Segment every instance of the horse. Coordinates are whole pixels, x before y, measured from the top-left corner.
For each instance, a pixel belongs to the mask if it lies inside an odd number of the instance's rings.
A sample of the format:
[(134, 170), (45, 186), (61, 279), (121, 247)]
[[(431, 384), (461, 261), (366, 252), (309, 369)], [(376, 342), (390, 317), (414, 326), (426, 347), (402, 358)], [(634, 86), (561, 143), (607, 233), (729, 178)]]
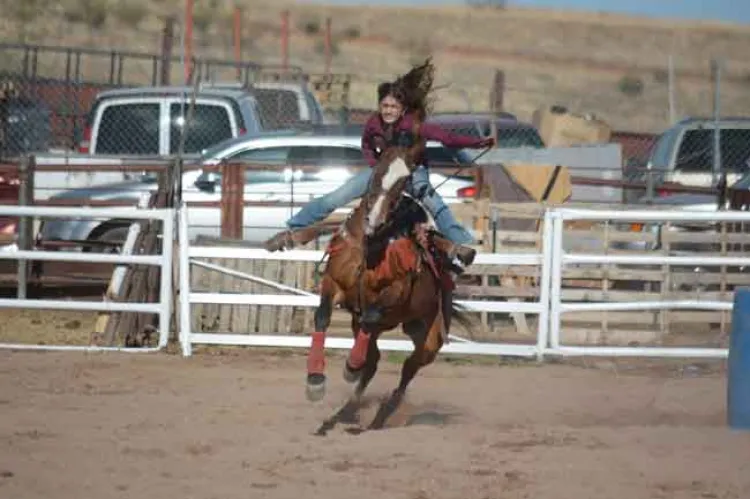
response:
[[(433, 227), (427, 229), (428, 217), (426, 211), (405, 189), (415, 166), (414, 157), (425, 144), (419, 137), (417, 124), (411, 145), (393, 145), (384, 149), (374, 167), (367, 192), (330, 240), (326, 250), (328, 260), (320, 282), (320, 302), (314, 314), (314, 329), (307, 358), (306, 394), (309, 401), (319, 401), (324, 397), (326, 384), (324, 344), (334, 306), (341, 306), (350, 313), (354, 344), (344, 365), (343, 376), (346, 381), (358, 384), (346, 404), (320, 427), (316, 434), (323, 435), (341, 421), (354, 422), (365, 390), (375, 375), (381, 355), (377, 343), (379, 335), (399, 326), (412, 341), (415, 349), (404, 362), (398, 386), (382, 404), (367, 429), (381, 429), (400, 404), (410, 383), (420, 369), (432, 363), (447, 339), (453, 317), (470, 330), (470, 323), (453, 300), (454, 281), (449, 271), (452, 243), (440, 235)], [(272, 251), (311, 240), (323, 231), (317, 224), (292, 235), (276, 236), (267, 242), (266, 249)]]

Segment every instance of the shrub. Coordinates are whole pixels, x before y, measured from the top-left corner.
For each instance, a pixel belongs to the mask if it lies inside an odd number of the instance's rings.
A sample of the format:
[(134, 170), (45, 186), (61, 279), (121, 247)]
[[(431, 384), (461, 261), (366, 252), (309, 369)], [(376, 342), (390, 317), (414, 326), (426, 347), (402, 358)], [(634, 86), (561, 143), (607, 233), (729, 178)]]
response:
[(644, 82), (640, 77), (632, 75), (626, 75), (621, 78), (618, 84), (618, 87), (621, 93), (631, 97), (635, 97), (641, 95), (644, 89)]

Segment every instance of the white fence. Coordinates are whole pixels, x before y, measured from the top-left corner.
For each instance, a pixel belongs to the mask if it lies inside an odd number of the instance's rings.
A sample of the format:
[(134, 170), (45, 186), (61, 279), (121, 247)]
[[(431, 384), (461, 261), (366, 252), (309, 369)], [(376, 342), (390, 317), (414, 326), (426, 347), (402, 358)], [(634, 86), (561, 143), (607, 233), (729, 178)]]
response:
[[(159, 314), (159, 342), (157, 348), (126, 349), (139, 352), (159, 350), (167, 344), (172, 309), (172, 257), (175, 213), (179, 214), (179, 307), (179, 338), (184, 356), (191, 355), (194, 344), (236, 345), (282, 347), (309, 347), (308, 335), (293, 336), (267, 330), (264, 334), (208, 333), (193, 332), (191, 326), (191, 305), (211, 303), (220, 304), (318, 307), (319, 297), (315, 294), (201, 261), (202, 258), (225, 258), (309, 262), (318, 262), (324, 252), (299, 250), (271, 253), (258, 249), (197, 246), (190, 244), (187, 227), (188, 208), (153, 210), (130, 208), (80, 208), (0, 206), (0, 215), (61, 218), (72, 217), (158, 219), (164, 223), (162, 253), (158, 255), (124, 255), (35, 251), (0, 252), (0, 258), (156, 265), (162, 268), (159, 303), (122, 303), (107, 301), (30, 300), (0, 299), (0, 308), (21, 308), (143, 312)], [(699, 300), (611, 302), (574, 302), (562, 300), (562, 270), (569, 265), (596, 263), (644, 265), (718, 265), (750, 267), (750, 257), (643, 254), (585, 254), (566, 251), (564, 245), (565, 221), (575, 220), (653, 222), (699, 221), (704, 222), (750, 222), (750, 212), (612, 211), (573, 209), (550, 209), (545, 215), (543, 225), (543, 246), (540, 253), (478, 254), (474, 265), (505, 265), (538, 266), (541, 272), (539, 301), (518, 303), (498, 300), (467, 300), (458, 302), (473, 312), (538, 314), (538, 331), (533, 341), (524, 344), (479, 342), (456, 337), (442, 350), (447, 353), (536, 357), (540, 359), (545, 355), (659, 356), (725, 358), (728, 349), (720, 348), (580, 346), (561, 344), (561, 315), (581, 311), (628, 311), (674, 309), (732, 310), (732, 302)], [(288, 294), (246, 294), (191, 290), (191, 266), (201, 266), (240, 277), (263, 282)], [(379, 343), (383, 350), (408, 351), (412, 348), (411, 340), (384, 339)], [(2, 348), (82, 349), (105, 350), (118, 348), (53, 345), (36, 347), (31, 345), (3, 344)], [(337, 349), (352, 348), (352, 337), (329, 337), (326, 345)]]
[(159, 220), (163, 222), (162, 251), (160, 255), (131, 255), (53, 251), (12, 251), (0, 252), (0, 260), (24, 260), (146, 265), (157, 266), (161, 268), (159, 303), (102, 301), (85, 301), (38, 299), (0, 299), (0, 308), (50, 309), (67, 310), (111, 312), (132, 312), (153, 313), (159, 315), (159, 339), (158, 346), (154, 348), (130, 348), (66, 345), (39, 345), (0, 343), (0, 348), (11, 349), (73, 350), (99, 351), (114, 350), (139, 352), (158, 351), (168, 344), (170, 321), (172, 310), (172, 271), (175, 209), (147, 209), (124, 207), (108, 207), (96, 208), (90, 207), (20, 206), (0, 205), (0, 215), (17, 217), (64, 218), (100, 218), (104, 220), (114, 218), (140, 220)]
[(645, 311), (666, 309), (683, 310), (732, 310), (732, 301), (707, 301), (699, 300), (608, 302), (566, 302), (561, 300), (562, 269), (567, 264), (603, 263), (629, 265), (680, 265), (713, 266), (725, 265), (750, 267), (750, 257), (733, 257), (706, 255), (694, 255), (630, 254), (624, 255), (610, 254), (604, 255), (567, 253), (563, 248), (564, 221), (574, 220), (633, 222), (745, 222), (750, 221), (750, 213), (737, 211), (702, 212), (629, 210), (616, 211), (569, 209), (555, 209), (552, 214), (552, 267), (550, 311), (550, 339), (548, 352), (565, 355), (643, 356), (725, 358), (728, 350), (723, 348), (575, 346), (563, 346), (560, 340), (561, 314), (579, 311)]
[[(277, 334), (263, 334), (193, 333), (191, 329), (191, 304), (269, 305), (303, 307), (318, 307), (319, 296), (300, 290), (291, 289), (287, 286), (274, 286), (296, 294), (236, 294), (212, 292), (193, 292), (190, 287), (190, 265), (208, 266), (199, 258), (261, 259), (303, 262), (318, 262), (324, 256), (322, 251), (298, 250), (270, 253), (260, 249), (232, 248), (205, 246), (192, 246), (188, 239), (187, 207), (180, 210), (179, 232), (180, 236), (180, 341), (184, 355), (191, 355), (193, 344), (237, 345), (285, 347), (309, 347), (309, 337)], [(457, 301), (469, 311), (479, 312), (508, 313), (516, 312), (538, 314), (540, 325), (535, 344), (482, 343), (455, 337), (442, 351), (449, 353), (540, 357), (546, 347), (549, 306), (547, 306), (550, 275), (550, 261), (544, 257), (552, 253), (547, 249), (541, 253), (509, 254), (478, 254), (473, 265), (510, 265), (541, 266), (541, 295), (538, 302), (520, 303), (496, 301)], [(382, 339), (378, 342), (382, 350), (403, 351), (412, 350), (411, 340)], [(351, 337), (345, 338), (329, 337), (326, 341), (327, 348), (350, 349), (354, 342)], [(240, 278), (237, 272), (212, 266), (214, 270), (227, 272)], [(544, 233), (551, 233), (551, 223), (546, 219)]]
[[(699, 357), (726, 358), (727, 348), (637, 347), (572, 346), (560, 344), (561, 314), (579, 311), (605, 311), (680, 309), (731, 310), (732, 302), (691, 300), (673, 301), (595, 302), (570, 302), (562, 300), (562, 272), (565, 265), (587, 263), (686, 265), (725, 265), (750, 266), (750, 258), (710, 256), (676, 256), (656, 254), (632, 255), (573, 254), (563, 250), (564, 222), (568, 220), (627, 221), (642, 222), (710, 221), (749, 222), (749, 212), (627, 211), (613, 211), (570, 209), (551, 209), (546, 212), (543, 227), (543, 247), (541, 253), (515, 254), (478, 254), (474, 265), (541, 265), (540, 299), (535, 303), (517, 303), (498, 301), (459, 301), (471, 311), (535, 313), (540, 317), (535, 345), (527, 345), (475, 342), (460, 339), (447, 345), (443, 351), (447, 353), (541, 357), (545, 355), (577, 356), (582, 355), (620, 356)], [(240, 345), (283, 347), (309, 347), (309, 337), (269, 334), (195, 333), (191, 331), (191, 304), (229, 304), (317, 307), (319, 301), (318, 296), (302, 290), (278, 288), (294, 292), (296, 296), (281, 294), (235, 294), (212, 292), (193, 292), (190, 288), (190, 265), (208, 266), (200, 258), (225, 258), (258, 259), (313, 262), (322, 259), (323, 252), (297, 250), (274, 253), (258, 250), (204, 246), (192, 246), (182, 238), (180, 244), (181, 329), (180, 340), (184, 356), (191, 355), (193, 344)], [(412, 350), (411, 342), (407, 340), (381, 340), (382, 350)], [(341, 349), (352, 348), (352, 338), (329, 338), (326, 346)], [(182, 209), (179, 234), (187, 234), (187, 213)], [(226, 270), (213, 266), (218, 271)]]

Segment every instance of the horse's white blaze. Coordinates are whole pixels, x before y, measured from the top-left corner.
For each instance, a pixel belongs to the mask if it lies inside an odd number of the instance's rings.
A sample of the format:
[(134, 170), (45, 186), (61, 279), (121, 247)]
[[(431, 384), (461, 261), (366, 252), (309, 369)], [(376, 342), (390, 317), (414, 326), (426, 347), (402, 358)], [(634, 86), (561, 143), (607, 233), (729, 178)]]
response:
[(385, 200), (387, 191), (401, 179), (408, 176), (410, 172), (405, 162), (402, 158), (397, 158), (390, 164), (386, 173), (381, 180), (381, 185), (382, 191), (376, 200), (368, 216), (367, 233), (371, 233), (381, 214)]
[(409, 171), (408, 167), (403, 159), (399, 157), (394, 160), (390, 165), (386, 173), (383, 177), (381, 182), (382, 188), (385, 191), (389, 190), (397, 181), (409, 175)]

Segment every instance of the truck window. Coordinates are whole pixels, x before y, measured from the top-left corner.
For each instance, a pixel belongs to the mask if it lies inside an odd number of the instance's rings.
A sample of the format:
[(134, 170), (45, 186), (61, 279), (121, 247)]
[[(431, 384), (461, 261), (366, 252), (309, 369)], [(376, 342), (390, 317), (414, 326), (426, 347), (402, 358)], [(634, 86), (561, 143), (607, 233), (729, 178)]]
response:
[(749, 166), (748, 162), (750, 158), (750, 128), (721, 129), (721, 141), (720, 146), (722, 167), (726, 169), (729, 173), (740, 173), (748, 171)]
[(261, 123), (264, 129), (268, 129), (287, 128), (300, 120), (300, 112), (298, 98), (296, 93), (290, 90), (258, 88), (255, 92), (259, 110)]
[(159, 103), (115, 103), (105, 107), (102, 113), (98, 128), (95, 132), (96, 138), (94, 154), (159, 155)]
[(708, 129), (692, 129), (685, 132), (680, 143), (674, 169), (676, 172), (693, 173), (710, 173), (712, 168), (712, 139), (713, 131)]
[[(197, 153), (224, 140), (234, 136), (232, 130), (227, 108), (223, 106), (203, 103), (196, 103), (192, 118), (192, 122), (186, 130), (184, 153)], [(183, 104), (173, 102), (170, 106), (170, 154), (176, 154), (179, 148), (184, 122), (188, 115), (188, 104), (184, 106), (185, 119), (183, 116)]]
[[(711, 173), (713, 165), (713, 147), (714, 133), (712, 129), (701, 129), (697, 130), (688, 130), (681, 141), (675, 170), (687, 173)], [(721, 169), (731, 173), (746, 172), (748, 159), (750, 158), (750, 129), (736, 128), (723, 128), (720, 133)]]
[(676, 128), (671, 128), (665, 132), (658, 138), (656, 143), (653, 148), (650, 160), (651, 166), (654, 170), (664, 170), (669, 168), (674, 142), (679, 130)]

